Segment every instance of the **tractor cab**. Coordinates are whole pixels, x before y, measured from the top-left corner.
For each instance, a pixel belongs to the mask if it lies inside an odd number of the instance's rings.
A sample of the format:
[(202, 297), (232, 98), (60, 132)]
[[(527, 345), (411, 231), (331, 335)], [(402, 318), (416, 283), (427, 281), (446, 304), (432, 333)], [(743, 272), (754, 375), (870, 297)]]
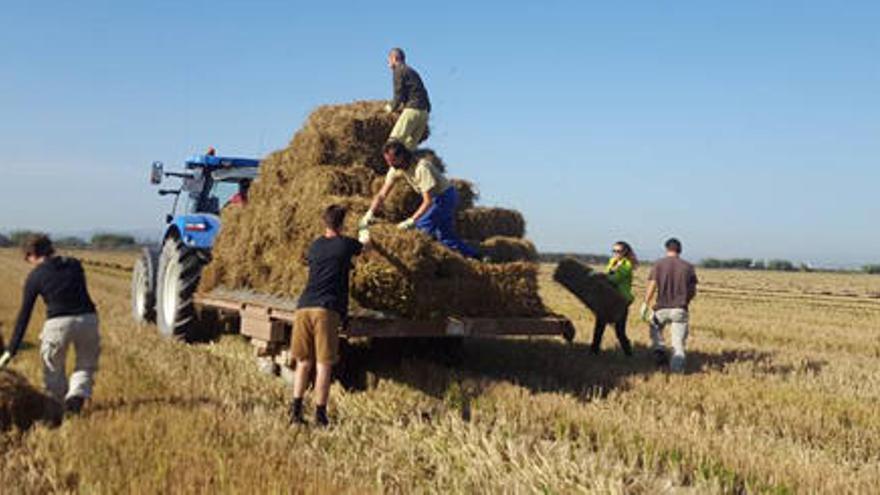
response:
[(258, 160), (207, 155), (195, 155), (185, 162), (186, 169), (191, 171), (192, 178), (184, 178), (183, 188), (188, 194), (188, 199), (185, 211), (192, 214), (198, 213), (219, 214), (222, 208), (228, 205), (237, 195), (244, 196), (252, 180), (256, 178), (259, 164)]
[(252, 159), (206, 155), (195, 155), (184, 162), (185, 172), (165, 172), (161, 162), (154, 162), (151, 177), (151, 183), (160, 184), (165, 177), (174, 177), (183, 179), (178, 188), (159, 190), (160, 195), (176, 195), (171, 213), (166, 216), (167, 228), (163, 238), (174, 236), (182, 240), (186, 246), (201, 248), (210, 248), (219, 229), (219, 215), (222, 209), (231, 205), (241, 205), (246, 201), (248, 188), (258, 173), (259, 161)]
[[(150, 181), (155, 185), (161, 184), (163, 177), (177, 177), (183, 179), (179, 189), (161, 189), (160, 194), (184, 195), (184, 211), (191, 214), (198, 213), (219, 214), (220, 210), (237, 194), (246, 193), (247, 189), (258, 173), (259, 161), (253, 159), (226, 157), (219, 157), (211, 155), (195, 155), (185, 162), (185, 172), (165, 172), (161, 162), (154, 162)], [(174, 209), (178, 206), (175, 201)]]

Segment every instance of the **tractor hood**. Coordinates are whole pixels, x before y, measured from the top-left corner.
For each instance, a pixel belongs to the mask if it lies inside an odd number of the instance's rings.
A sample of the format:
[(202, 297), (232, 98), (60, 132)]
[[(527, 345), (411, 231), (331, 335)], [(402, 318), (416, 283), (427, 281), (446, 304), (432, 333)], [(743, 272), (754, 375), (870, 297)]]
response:
[(220, 228), (220, 218), (216, 215), (201, 213), (203, 214), (193, 214), (181, 215), (175, 218), (173, 224), (169, 229), (176, 228), (181, 239), (186, 246), (192, 248), (200, 248), (209, 249), (213, 246), (213, 242)]

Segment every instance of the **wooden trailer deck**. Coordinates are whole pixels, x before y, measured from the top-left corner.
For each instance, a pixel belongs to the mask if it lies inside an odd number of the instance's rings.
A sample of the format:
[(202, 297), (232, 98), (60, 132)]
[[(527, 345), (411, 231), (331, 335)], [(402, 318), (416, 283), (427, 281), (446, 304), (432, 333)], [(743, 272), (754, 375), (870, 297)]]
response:
[[(449, 318), (419, 321), (386, 316), (377, 312), (353, 310), (349, 316), (348, 324), (339, 335), (348, 338), (362, 337), (379, 338), (427, 337), (488, 337), (511, 336), (559, 336), (570, 342), (574, 336), (574, 327), (567, 318), (555, 316), (532, 318)], [(295, 301), (245, 292), (212, 293), (196, 295), (196, 304), (201, 307), (240, 315), (240, 333), (267, 344), (276, 344), (288, 341), (295, 310)]]

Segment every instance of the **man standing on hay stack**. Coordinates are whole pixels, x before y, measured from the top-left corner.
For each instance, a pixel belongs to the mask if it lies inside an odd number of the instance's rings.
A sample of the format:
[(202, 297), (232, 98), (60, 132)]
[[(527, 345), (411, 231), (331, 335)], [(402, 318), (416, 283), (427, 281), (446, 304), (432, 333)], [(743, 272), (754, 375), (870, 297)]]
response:
[(397, 227), (404, 230), (416, 228), (433, 237), (446, 246), (470, 258), (478, 258), (479, 254), (456, 236), (454, 225), (456, 209), (458, 201), (458, 194), (456, 189), (434, 162), (426, 157), (419, 159), (401, 141), (391, 140), (383, 147), (383, 156), (389, 168), (384, 184), (373, 200), (369, 209), (359, 223), (359, 227), (366, 227), (373, 220), (374, 212), (379, 210), (398, 178), (403, 178), (422, 198), (421, 204), (411, 217), (399, 223)]
[(400, 140), (410, 151), (414, 150), (426, 137), (429, 114), (431, 107), (427, 91), (418, 73), (406, 64), (404, 51), (399, 48), (393, 48), (388, 54), (388, 67), (393, 71), (393, 84), (394, 92), (392, 101), (386, 106), (386, 111), (391, 112), (400, 110), (401, 112), (389, 136), (389, 140)]
[[(47, 318), (42, 329), (40, 354), (42, 358), (44, 383), (49, 395), (59, 402), (63, 402), (65, 411), (76, 415), (91, 396), (100, 352), (100, 341), (96, 311), (87, 289), (84, 271), (79, 261), (71, 257), (56, 256), (50, 239), (44, 235), (33, 235), (26, 241), (23, 248), (25, 260), (34, 267), (26, 279), (23, 298), (10, 345), (0, 358), (0, 368), (5, 367), (16, 354), (26, 331), (37, 296), (41, 296), (45, 302)], [(69, 382), (65, 372), (65, 366), (68, 348), (72, 345), (76, 352), (75, 366)]]
[(293, 391), (293, 399), (290, 409), (290, 423), (303, 425), (303, 398), (313, 366), (317, 361), (317, 370), (315, 383), (316, 405), (315, 422), (321, 426), (328, 426), (327, 406), (332, 367), (338, 360), (338, 332), (347, 316), (349, 296), (349, 273), (352, 267), (351, 260), (362, 252), (369, 244), (369, 231), (360, 228), (358, 240), (341, 235), (346, 213), (344, 206), (331, 205), (324, 212), (322, 216), (325, 227), (325, 234), (313, 242), (308, 251), (309, 274), (305, 289), (300, 297), (294, 319), (293, 334), (291, 340), (292, 354), (296, 362)]
[(657, 296), (650, 319), (650, 334), (657, 365), (662, 366), (669, 362), (662, 337), (663, 328), (670, 323), (673, 352), (670, 368), (673, 372), (683, 373), (685, 364), (685, 348), (689, 330), (689, 304), (696, 294), (696, 288), (698, 281), (693, 265), (680, 258), (682, 247), (679, 239), (671, 238), (665, 242), (666, 256), (654, 264), (649, 275), (645, 299), (641, 309), (642, 320), (647, 320), (649, 313), (648, 307), (653, 297)]

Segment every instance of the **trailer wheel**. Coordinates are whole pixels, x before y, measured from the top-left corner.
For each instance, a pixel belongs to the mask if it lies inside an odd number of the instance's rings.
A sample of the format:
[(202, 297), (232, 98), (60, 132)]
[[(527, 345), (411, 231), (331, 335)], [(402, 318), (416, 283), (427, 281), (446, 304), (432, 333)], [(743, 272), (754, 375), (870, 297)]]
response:
[(136, 261), (133, 270), (131, 284), (131, 298), (132, 316), (135, 322), (139, 324), (147, 324), (155, 322), (156, 314), (155, 310), (156, 296), (153, 285), (154, 277), (154, 273), (152, 273), (150, 262), (147, 258), (148, 253), (143, 253)]
[(189, 342), (201, 341), (201, 330), (195, 308), (194, 297), (204, 263), (197, 250), (186, 248), (181, 241), (170, 236), (165, 242), (158, 262), (156, 318), (160, 333), (166, 336)]

